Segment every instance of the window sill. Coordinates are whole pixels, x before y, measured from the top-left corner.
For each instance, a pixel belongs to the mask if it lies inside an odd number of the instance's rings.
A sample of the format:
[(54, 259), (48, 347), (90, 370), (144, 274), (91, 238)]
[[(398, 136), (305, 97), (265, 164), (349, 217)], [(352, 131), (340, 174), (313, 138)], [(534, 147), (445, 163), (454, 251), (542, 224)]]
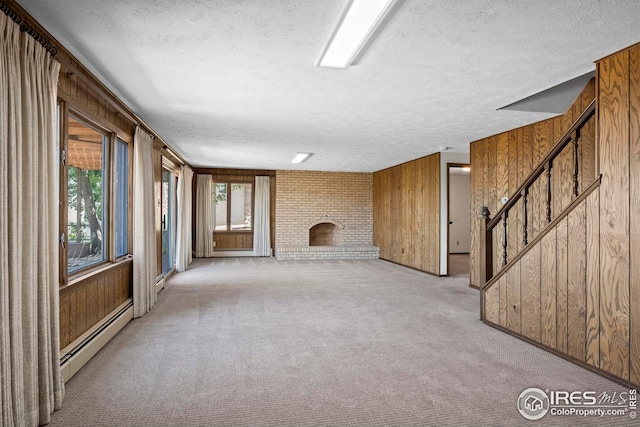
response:
[(67, 290), (76, 286), (90, 279), (96, 279), (100, 276), (109, 273), (112, 269), (121, 267), (123, 264), (132, 263), (133, 259), (132, 255), (127, 255), (118, 259), (114, 262), (110, 262), (102, 263), (91, 268), (86, 269), (71, 275), (66, 285), (60, 286), (60, 291)]

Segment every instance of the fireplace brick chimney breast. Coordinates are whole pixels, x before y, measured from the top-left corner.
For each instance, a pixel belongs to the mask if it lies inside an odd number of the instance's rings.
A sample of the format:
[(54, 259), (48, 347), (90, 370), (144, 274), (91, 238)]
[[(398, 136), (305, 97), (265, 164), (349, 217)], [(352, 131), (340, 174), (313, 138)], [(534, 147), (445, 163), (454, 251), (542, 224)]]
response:
[[(276, 171), (276, 211), (275, 250), (277, 259), (352, 258), (378, 258), (378, 249), (372, 245), (373, 233), (373, 174), (367, 173), (323, 172), (313, 171)], [(339, 233), (339, 242), (332, 247), (310, 246), (310, 230), (313, 226), (322, 223), (329, 223), (337, 226)]]

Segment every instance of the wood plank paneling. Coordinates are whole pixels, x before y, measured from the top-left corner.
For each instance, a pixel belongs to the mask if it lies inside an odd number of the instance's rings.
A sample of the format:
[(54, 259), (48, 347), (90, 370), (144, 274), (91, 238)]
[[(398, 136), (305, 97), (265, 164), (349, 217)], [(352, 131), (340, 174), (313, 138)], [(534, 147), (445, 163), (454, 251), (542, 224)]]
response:
[(586, 201), (586, 245), (587, 257), (586, 282), (586, 320), (587, 324), (586, 329), (586, 362), (593, 366), (599, 367), (599, 331), (600, 317), (599, 319), (600, 305), (599, 261), (599, 211), (600, 207), (599, 198), (599, 191), (594, 191)]
[(508, 326), (507, 325), (507, 308), (508, 310), (507, 301), (507, 286), (506, 275), (504, 275), (498, 280), (499, 290), (499, 324), (504, 327)]
[(629, 239), (629, 129), (628, 122), (629, 84), (629, 55), (627, 50), (619, 54), (606, 58), (598, 63), (600, 170), (602, 174), (601, 195), (600, 236), (600, 281), (601, 285), (600, 338), (600, 368), (624, 379), (629, 379)]
[(521, 301), (522, 323), (522, 334), (529, 338), (539, 342), (541, 334), (541, 313), (540, 306), (541, 302), (540, 267), (540, 245), (536, 245), (523, 256), (521, 264)]
[(96, 324), (117, 307), (131, 297), (132, 263), (131, 260), (112, 265), (109, 269), (60, 289), (60, 344), (63, 349)]
[[(518, 187), (525, 181), (532, 171), (533, 165), (533, 130), (532, 126), (526, 126), (518, 129), (521, 143), (519, 145), (519, 178)], [(489, 163), (486, 167), (490, 167)]]
[(498, 282), (486, 290), (484, 301), (485, 301), (485, 320), (489, 321), (498, 325), (500, 321), (500, 283)]
[(522, 323), (521, 314), (521, 291), (520, 287), (521, 279), (521, 268), (522, 262), (518, 261), (506, 274), (507, 298), (507, 309), (506, 320), (507, 328), (512, 331), (517, 333), (521, 333), (521, 327)]
[(481, 233), (484, 232), (483, 221), (480, 214), (483, 201), (484, 200), (483, 187), (484, 161), (483, 163), (484, 140), (480, 140), (470, 145), (470, 165), (471, 169), (470, 176), (470, 197), (471, 201), (470, 208), (471, 221), (470, 260), (470, 284), (477, 287), (481, 287), (481, 250), (480, 243)]
[(430, 219), (428, 223), (430, 228), (430, 238), (431, 246), (429, 252), (429, 257), (430, 265), (426, 271), (432, 272), (437, 275), (440, 273), (440, 153), (436, 153), (427, 157), (430, 163), (428, 169), (431, 173), (429, 182), (430, 186), (429, 191), (429, 207)]
[[(415, 216), (416, 228), (421, 230), (426, 228), (429, 224), (429, 220), (427, 217), (429, 211), (428, 206), (428, 190), (425, 190), (426, 180), (425, 174), (426, 168), (422, 167), (418, 162), (416, 169), (416, 182), (417, 192), (415, 204), (416, 208)], [(429, 249), (417, 238), (416, 249), (414, 256), (419, 269), (426, 270), (426, 264), (425, 260)]]
[(60, 320), (60, 336), (61, 348), (65, 347), (67, 343), (71, 342), (69, 335), (70, 333), (70, 295), (61, 295), (59, 300), (60, 314), (59, 312)]
[(380, 257), (403, 265), (436, 274), (440, 274), (440, 154), (432, 155), (374, 173), (373, 186), (374, 199), (373, 204), (377, 217), (374, 227), (374, 244), (380, 248)]
[(556, 271), (557, 275), (556, 286), (557, 291), (556, 298), (557, 315), (556, 334), (557, 350), (565, 353), (567, 352), (568, 304), (567, 295), (568, 289), (568, 222), (565, 217), (556, 227)]
[(417, 190), (417, 184), (415, 180), (415, 167), (416, 162), (409, 162), (401, 165), (402, 185), (402, 190), (401, 194), (402, 198), (401, 210), (402, 220), (405, 225), (400, 231), (402, 243), (401, 263), (406, 266), (413, 261), (415, 255), (414, 248), (414, 238), (413, 240), (414, 230), (413, 223), (414, 213), (418, 210), (414, 207), (416, 201), (414, 195)]
[(556, 278), (557, 278), (556, 263), (556, 229), (554, 228), (541, 240), (541, 272), (541, 335), (540, 339), (542, 343), (552, 348), (556, 348), (557, 344), (557, 331), (556, 327), (557, 323)]
[(630, 260), (636, 260), (630, 264), (630, 305), (629, 309), (631, 314), (630, 323), (630, 368), (630, 381), (636, 384), (640, 384), (640, 261), (640, 211), (640, 46), (636, 46), (629, 51), (630, 87), (630, 144), (629, 148), (630, 192), (630, 234)]
[(554, 162), (553, 183), (553, 207), (554, 217), (564, 210), (570, 203), (572, 199), (573, 183), (573, 145), (571, 142), (563, 149)]
[(568, 311), (567, 317), (568, 333), (567, 342), (568, 354), (580, 360), (585, 360), (586, 348), (585, 332), (586, 328), (586, 225), (586, 204), (582, 201), (568, 216), (568, 234), (571, 240), (571, 245), (568, 254), (568, 283), (567, 287)]

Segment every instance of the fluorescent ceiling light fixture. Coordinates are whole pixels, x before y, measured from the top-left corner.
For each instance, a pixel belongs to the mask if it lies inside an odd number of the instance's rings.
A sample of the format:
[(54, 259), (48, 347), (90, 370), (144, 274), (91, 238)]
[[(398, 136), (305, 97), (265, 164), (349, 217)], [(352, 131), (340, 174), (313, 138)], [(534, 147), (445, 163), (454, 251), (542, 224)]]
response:
[(316, 66), (323, 67), (346, 69), (353, 61), (391, 9), (396, 0), (346, 0), (338, 19)]
[(295, 157), (291, 160), (291, 163), (296, 164), (302, 163), (303, 162), (307, 160), (313, 153), (310, 153), (298, 152)]

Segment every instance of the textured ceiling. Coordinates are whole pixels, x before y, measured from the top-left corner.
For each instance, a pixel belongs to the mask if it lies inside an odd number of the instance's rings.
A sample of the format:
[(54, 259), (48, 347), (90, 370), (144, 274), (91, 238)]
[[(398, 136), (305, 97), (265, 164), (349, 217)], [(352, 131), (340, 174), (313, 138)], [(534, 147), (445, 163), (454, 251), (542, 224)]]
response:
[[(496, 109), (593, 70), (593, 61), (639, 41), (640, 1), (483, 0), (404, 0), (356, 64), (345, 71), (313, 67), (344, 0), (237, 1), (175, 0), (17, 0), (25, 8), (193, 166), (342, 171), (375, 171), (438, 151), (441, 146), (453, 147), (454, 151), (468, 151), (470, 141), (546, 118), (552, 115)], [(314, 152), (314, 156), (300, 166), (288, 163), (297, 151)]]

